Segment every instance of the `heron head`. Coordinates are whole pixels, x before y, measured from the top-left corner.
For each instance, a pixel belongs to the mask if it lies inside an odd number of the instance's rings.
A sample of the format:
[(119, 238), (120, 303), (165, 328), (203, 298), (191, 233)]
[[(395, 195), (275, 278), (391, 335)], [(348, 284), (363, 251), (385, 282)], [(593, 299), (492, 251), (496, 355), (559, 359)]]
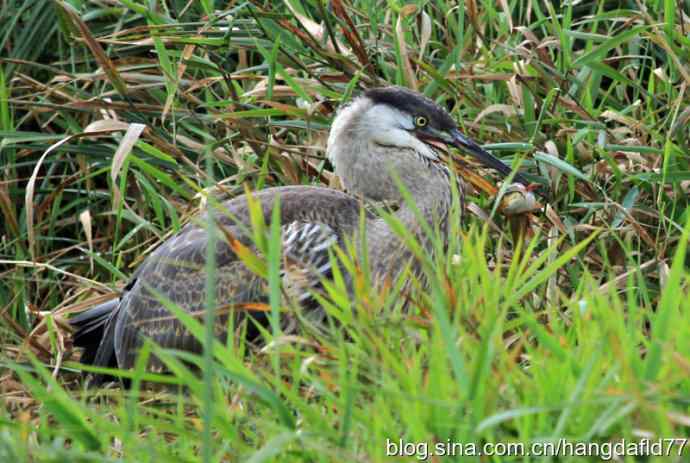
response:
[[(453, 146), (474, 157), (484, 165), (496, 170), (503, 176), (511, 175), (511, 168), (482, 148), (475, 142), (460, 131), (450, 114), (430, 99), (417, 92), (402, 87), (393, 86), (381, 88), (370, 89), (338, 113), (332, 127), (328, 145), (328, 156), (335, 163), (336, 171), (347, 171), (353, 164), (373, 166), (369, 154), (373, 151), (371, 145), (388, 148), (386, 162), (398, 165), (404, 162), (414, 163), (413, 159), (404, 159), (405, 154), (414, 153), (424, 161), (439, 161), (438, 152), (434, 148), (440, 145)], [(528, 181), (521, 174), (515, 174), (513, 180), (527, 185)], [(407, 165), (407, 170), (414, 166)]]

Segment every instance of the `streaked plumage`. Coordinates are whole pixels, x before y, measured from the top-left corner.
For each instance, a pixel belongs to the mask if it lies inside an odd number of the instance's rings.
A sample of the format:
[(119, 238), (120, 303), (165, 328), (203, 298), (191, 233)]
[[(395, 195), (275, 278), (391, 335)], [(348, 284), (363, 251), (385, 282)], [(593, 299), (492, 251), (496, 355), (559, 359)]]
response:
[[(363, 210), (361, 198), (402, 202), (400, 191), (393, 177), (397, 177), (414, 199), (423, 219), (445, 231), (451, 200), (450, 172), (428, 141), (432, 140), (464, 148), (504, 174), (511, 170), (457, 131), (452, 118), (432, 101), (414, 92), (397, 87), (369, 90), (339, 112), (333, 123), (328, 141), (328, 156), (349, 193), (320, 187), (294, 186), (271, 188), (253, 194), (262, 206), (266, 223), (270, 222), (274, 199), (280, 197), (283, 250), (282, 280), (285, 294), (295, 301), (309, 305), (311, 292), (330, 271), (329, 249), (351, 238), (357, 248), (361, 212), (365, 217), (366, 242), (371, 275), (375, 284), (394, 279), (409, 265), (416, 266), (411, 254), (385, 221)], [(205, 302), (205, 260), (208, 237), (203, 225), (208, 220), (203, 216), (186, 226), (176, 235), (167, 240), (140, 265), (118, 301), (94, 308), (72, 319), (75, 329), (75, 344), (86, 347), (82, 359), (98, 365), (132, 368), (144, 336), (164, 347), (200, 353), (202, 346), (160, 302), (156, 295), (161, 295), (190, 313), (202, 314)], [(216, 256), (218, 281), (216, 299), (221, 306), (267, 301), (265, 282), (245, 267), (225, 240), (218, 241)], [(246, 198), (242, 196), (223, 203), (223, 211), (213, 213), (217, 223), (247, 247), (253, 242), (230, 216), (249, 227), (249, 216)], [(403, 204), (396, 213), (397, 218), (431, 251), (413, 210)], [(247, 316), (247, 311), (219, 310), (216, 334), (224, 338), (229, 314), (236, 314), (235, 327)], [(161, 370), (164, 366), (153, 357), (148, 365), (151, 370)], [(256, 323), (266, 323), (265, 314), (253, 312)], [(250, 337), (257, 333), (251, 323), (247, 328)]]

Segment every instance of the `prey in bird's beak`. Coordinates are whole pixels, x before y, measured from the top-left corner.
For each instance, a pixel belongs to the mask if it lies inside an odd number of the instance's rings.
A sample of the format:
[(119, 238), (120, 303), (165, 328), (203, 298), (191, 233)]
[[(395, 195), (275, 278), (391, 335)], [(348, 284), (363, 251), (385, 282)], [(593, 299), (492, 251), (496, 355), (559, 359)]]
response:
[[(417, 131), (417, 136), (426, 142), (437, 146), (436, 143), (453, 146), (464, 152), (470, 154), (485, 166), (493, 169), (499, 172), (503, 177), (507, 177), (512, 173), (512, 169), (507, 165), (484, 149), (471, 139), (465, 136), (456, 128), (447, 131), (443, 131), (427, 126), (422, 129)], [(531, 183), (523, 176), (519, 173), (515, 173), (512, 180), (527, 186)]]

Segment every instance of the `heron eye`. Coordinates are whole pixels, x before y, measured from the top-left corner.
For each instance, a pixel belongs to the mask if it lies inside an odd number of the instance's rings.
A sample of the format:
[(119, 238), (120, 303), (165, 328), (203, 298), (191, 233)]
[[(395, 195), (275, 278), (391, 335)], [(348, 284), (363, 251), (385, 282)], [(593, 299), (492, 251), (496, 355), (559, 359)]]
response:
[(424, 127), (428, 124), (428, 120), (426, 117), (422, 116), (417, 116), (415, 119), (415, 125), (418, 127)]

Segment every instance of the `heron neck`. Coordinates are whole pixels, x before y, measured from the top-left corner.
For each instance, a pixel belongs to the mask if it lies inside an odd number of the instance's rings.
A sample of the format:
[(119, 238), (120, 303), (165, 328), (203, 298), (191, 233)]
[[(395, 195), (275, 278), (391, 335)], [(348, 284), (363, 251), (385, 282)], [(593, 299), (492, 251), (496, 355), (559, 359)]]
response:
[[(445, 242), (447, 238), (447, 226), (451, 203), (451, 189), (447, 171), (440, 167), (429, 169), (420, 170), (420, 178), (410, 186), (409, 191), (414, 204), (403, 204), (394, 216), (403, 226), (407, 233), (411, 234), (427, 253), (433, 251), (433, 236), (429, 236), (419, 219), (425, 221), (434, 230), (437, 226)], [(392, 229), (384, 219), (377, 219), (371, 224), (368, 240), (369, 259), (372, 271), (394, 277), (404, 268), (407, 259), (412, 258), (412, 253), (397, 232)]]
[(419, 239), (425, 234), (420, 223), (420, 218), (431, 226), (445, 224), (451, 203), (451, 194), (448, 173), (439, 167), (435, 167), (420, 175), (420, 179), (411, 186), (410, 193), (412, 200), (411, 204), (403, 203), (396, 215), (409, 232)]

